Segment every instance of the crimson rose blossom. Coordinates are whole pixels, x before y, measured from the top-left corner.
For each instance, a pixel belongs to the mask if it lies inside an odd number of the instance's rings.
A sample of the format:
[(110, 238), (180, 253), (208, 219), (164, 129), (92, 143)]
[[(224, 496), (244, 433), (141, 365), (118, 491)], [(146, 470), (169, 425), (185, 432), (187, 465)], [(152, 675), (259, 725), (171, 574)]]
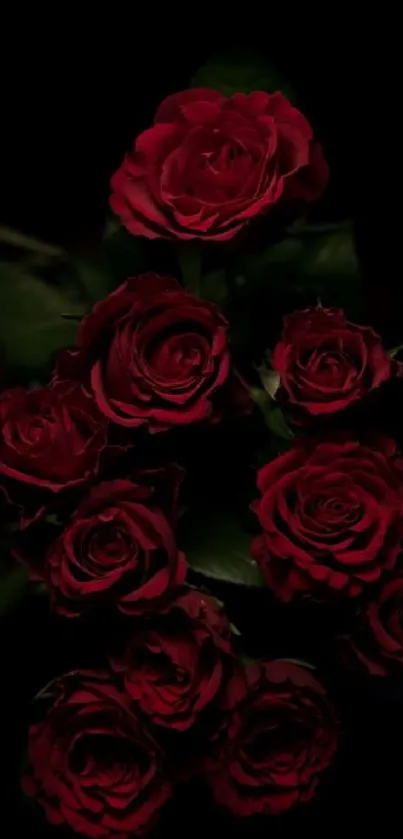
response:
[(214, 305), (190, 295), (173, 279), (149, 274), (129, 279), (105, 299), (96, 304), (91, 314), (82, 321), (78, 333), (78, 351), (61, 353), (57, 373), (58, 379), (68, 375), (82, 377), (89, 382), (97, 405), (106, 416), (117, 424), (133, 428), (145, 425), (153, 432), (213, 418), (213, 402), (216, 394), (228, 380), (230, 369), (230, 358), (227, 340), (227, 323)]
[(397, 527), (402, 515), (402, 462), (397, 458), (396, 443), (381, 437), (376, 445), (362, 444), (355, 440), (342, 439), (326, 442), (302, 441), (259, 471), (258, 486), (262, 497), (254, 506), (264, 533), (253, 541), (252, 554), (259, 564), (269, 587), (285, 602), (302, 592), (340, 592), (352, 597), (360, 594), (365, 586), (378, 580), (384, 570), (393, 568), (399, 551)]
[(30, 390), (19, 388), (7, 390), (0, 397), (0, 477), (30, 487), (48, 490), (56, 493), (68, 487), (75, 486), (90, 479), (97, 473), (100, 456), (106, 444), (107, 423), (96, 407), (90, 395), (77, 382), (65, 381)]
[(403, 672), (403, 578), (401, 574), (393, 579), (384, 581), (382, 586), (373, 594), (373, 599), (362, 604), (359, 609), (351, 635), (346, 636), (340, 640), (342, 651), (349, 664), (357, 667), (373, 676), (386, 676)]
[(186, 563), (183, 554), (178, 551), (171, 525), (161, 510), (150, 505), (148, 489), (126, 480), (116, 479), (94, 487), (80, 505), (62, 534), (51, 546), (47, 554), (44, 575), (49, 587), (55, 611), (67, 616), (77, 616), (87, 608), (107, 604), (115, 604), (120, 611), (129, 614), (136, 614), (164, 605), (174, 589), (185, 581)]
[(166, 774), (165, 759), (160, 747), (136, 715), (128, 697), (119, 691), (109, 680), (108, 674), (101, 672), (75, 672), (62, 677), (52, 687), (55, 693), (55, 698), (43, 721), (31, 726), (29, 736), (29, 770), (23, 780), (24, 792), (38, 801), (44, 809), (49, 822), (54, 825), (66, 823), (79, 834), (94, 839), (125, 839), (146, 832), (155, 822), (161, 807), (173, 792)]
[(153, 127), (143, 132), (111, 181), (111, 207), (131, 233), (151, 238), (166, 237), (188, 240), (197, 238), (216, 241), (231, 240), (253, 217), (271, 211), (278, 203), (295, 199), (312, 201), (320, 197), (327, 183), (328, 169), (319, 144), (314, 139), (312, 129), (303, 115), (280, 93), (253, 92), (247, 95), (239, 93), (227, 98), (215, 90), (196, 88), (169, 96), (162, 102), (156, 114)]
[(218, 803), (226, 807), (236, 816), (250, 816), (255, 814), (276, 815), (312, 798), (322, 773), (331, 763), (337, 747), (338, 731), (334, 710), (321, 684), (304, 668), (284, 661), (274, 661), (248, 667), (244, 674), (238, 672), (229, 683), (226, 694), (226, 721), (221, 732), (212, 757), (207, 764), (209, 784)]
[(272, 365), (279, 374), (281, 391), (291, 405), (301, 408), (312, 415), (332, 414), (363, 398), (391, 377), (393, 368), (392, 360), (384, 350), (379, 336), (370, 328), (349, 323), (340, 309), (325, 309), (320, 306), (296, 312), (285, 317), (282, 336), (273, 353)]
[(155, 615), (146, 623), (136, 628), (123, 653), (112, 657), (112, 667), (122, 675), (127, 692), (154, 724), (171, 729), (186, 730), (194, 724), (202, 711), (210, 704), (224, 684), (231, 657), (231, 631), (228, 621), (213, 598), (194, 590), (189, 590), (178, 597), (167, 612)]

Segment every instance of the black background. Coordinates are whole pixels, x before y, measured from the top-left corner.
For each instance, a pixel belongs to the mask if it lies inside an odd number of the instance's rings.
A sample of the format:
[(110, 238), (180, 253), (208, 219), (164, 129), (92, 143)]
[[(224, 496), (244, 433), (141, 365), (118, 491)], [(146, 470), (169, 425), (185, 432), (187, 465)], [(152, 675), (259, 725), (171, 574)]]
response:
[[(353, 217), (356, 227), (358, 248), (375, 325), (385, 333), (401, 322), (403, 301), (400, 259), (400, 189), (401, 149), (398, 119), (401, 99), (392, 62), (397, 52), (391, 42), (394, 23), (378, 15), (376, 21), (362, 20), (353, 32), (351, 19), (332, 6), (300, 24), (292, 20), (293, 11), (274, 23), (268, 6), (234, 23), (235, 15), (246, 16), (246, 9), (228, 11), (229, 21), (217, 23), (218, 10), (191, 8), (173, 18), (166, 15), (139, 19), (138, 12), (114, 11), (107, 23), (89, 11), (75, 22), (61, 12), (58, 21), (14, 21), (3, 28), (1, 143), (0, 223), (69, 247), (98, 239), (107, 207), (108, 181), (135, 133), (149, 123), (156, 105), (168, 93), (187, 86), (190, 76), (212, 51), (238, 44), (260, 48), (290, 78), (326, 152), (333, 177), (322, 211), (327, 218)], [(226, 834), (291, 836), (297, 833), (337, 835), (342, 831), (399, 830), (403, 776), (403, 687), (399, 684), (365, 686), (343, 679), (327, 663), (327, 645), (314, 642), (324, 674), (339, 704), (345, 729), (340, 755), (332, 775), (313, 805), (274, 823), (239, 825), (216, 810), (199, 790), (179, 797), (162, 821), (161, 834), (204, 836), (209, 831)], [(31, 603), (0, 625), (0, 671), (1, 713), (0, 765), (4, 778), (0, 791), (5, 839), (20, 835), (60, 836), (60, 830), (48, 829), (34, 810), (21, 808), (16, 779), (32, 693), (42, 685), (48, 673), (49, 650), (62, 669), (72, 653), (61, 626), (51, 623), (39, 603)], [(271, 601), (259, 593), (258, 599), (228, 591), (224, 597), (254, 644), (280, 631), (270, 613)], [(300, 617), (294, 615), (287, 631), (301, 633)]]

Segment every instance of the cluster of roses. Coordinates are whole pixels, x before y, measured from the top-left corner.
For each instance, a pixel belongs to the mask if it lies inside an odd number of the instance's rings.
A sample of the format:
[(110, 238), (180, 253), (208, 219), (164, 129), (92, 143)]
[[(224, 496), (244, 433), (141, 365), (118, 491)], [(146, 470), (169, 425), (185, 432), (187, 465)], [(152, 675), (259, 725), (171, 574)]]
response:
[[(163, 802), (172, 795), (174, 780), (184, 773), (164, 749), (164, 730), (184, 737), (191, 729), (200, 747), (200, 761), (192, 754), (192, 769), (207, 777), (216, 798), (235, 814), (278, 813), (312, 796), (321, 770), (328, 765), (335, 750), (337, 729), (334, 713), (323, 688), (308, 671), (292, 663), (276, 661), (242, 668), (234, 655), (230, 624), (215, 599), (186, 585), (186, 560), (175, 541), (176, 500), (181, 471), (174, 466), (138, 472), (130, 457), (137, 436), (128, 437), (127, 427), (146, 423), (150, 432), (202, 419), (217, 421), (215, 406), (232, 376), (225, 321), (214, 307), (188, 294), (174, 281), (151, 275), (131, 279), (102, 302), (80, 324), (77, 349), (61, 354), (51, 383), (35, 390), (15, 389), (2, 393), (0, 467), (4, 492), (24, 508), (14, 554), (27, 563), (33, 579), (45, 581), (55, 612), (72, 619), (101, 612), (109, 622), (108, 670), (71, 672), (56, 680), (46, 694), (52, 699), (44, 719), (30, 728), (29, 765), (23, 788), (42, 804), (51, 823), (67, 822), (82, 835), (125, 837), (152, 826)], [(289, 728), (302, 733), (284, 750)], [(121, 624), (113, 624), (113, 611), (121, 616)], [(162, 475), (164, 493), (157, 491)], [(171, 500), (159, 507), (162, 496)]]
[[(272, 363), (278, 377), (276, 397), (286, 403), (306, 432), (282, 455), (262, 468), (258, 476), (259, 500), (254, 506), (263, 532), (253, 542), (252, 553), (261, 567), (267, 584), (284, 603), (303, 596), (329, 602), (342, 597), (355, 599), (356, 607), (353, 624), (338, 642), (346, 657), (374, 675), (388, 675), (401, 668), (403, 661), (403, 461), (395, 440), (369, 428), (363, 433), (345, 429), (353, 424), (349, 412), (360, 404), (373, 411), (373, 396), (381, 386), (402, 375), (401, 366), (384, 350), (380, 339), (372, 329), (348, 323), (342, 311), (317, 307), (285, 317), (282, 337), (273, 354)], [(336, 420), (343, 410), (345, 427), (336, 429)]]
[[(286, 660), (241, 666), (234, 653), (230, 624), (216, 600), (186, 584), (186, 561), (175, 540), (179, 472), (174, 466), (163, 473), (169, 504), (158, 491), (159, 470), (138, 471), (133, 454), (144, 439), (197, 423), (218, 423), (226, 412), (240, 410), (248, 403), (247, 390), (234, 369), (229, 348), (227, 322), (215, 306), (188, 293), (176, 280), (150, 274), (131, 278), (96, 306), (80, 325), (75, 349), (60, 353), (51, 383), (36, 389), (14, 388), (0, 396), (0, 470), (2, 493), (11, 509), (21, 511), (15, 554), (28, 564), (32, 577), (46, 582), (54, 611), (70, 620), (101, 613), (120, 617), (119, 642), (112, 636), (105, 670), (71, 672), (56, 680), (46, 693), (50, 704), (43, 719), (31, 727), (25, 791), (40, 802), (52, 824), (67, 823), (84, 836), (122, 839), (149, 829), (183, 772), (176, 764), (168, 734), (200, 743), (200, 759), (192, 759), (192, 769), (205, 777), (216, 799), (237, 815), (276, 814), (312, 797), (321, 773), (331, 762), (337, 747), (338, 724), (325, 690), (306, 668)], [(364, 441), (328, 433), (327, 438), (311, 433), (259, 472), (256, 511), (262, 530), (251, 548), (269, 586), (285, 602), (298, 595), (362, 597), (363, 630), (377, 642), (377, 658), (353, 644), (358, 656), (376, 673), (403, 661), (403, 577), (397, 573), (403, 519), (402, 470), (394, 442), (382, 439)], [(255, 216), (275, 209), (285, 200), (312, 200), (322, 192), (327, 176), (326, 165), (306, 119), (280, 94), (253, 93), (226, 98), (214, 91), (193, 90), (167, 99), (160, 107), (153, 127), (141, 135), (113, 181), (112, 207), (134, 235), (227, 240)], [(372, 330), (347, 323), (341, 311), (317, 308), (289, 316), (271, 361), (278, 376), (277, 398), (295, 410), (298, 422), (330, 416), (366, 397), (395, 374), (396, 368)], [(380, 616), (387, 604), (394, 604), (386, 624)]]

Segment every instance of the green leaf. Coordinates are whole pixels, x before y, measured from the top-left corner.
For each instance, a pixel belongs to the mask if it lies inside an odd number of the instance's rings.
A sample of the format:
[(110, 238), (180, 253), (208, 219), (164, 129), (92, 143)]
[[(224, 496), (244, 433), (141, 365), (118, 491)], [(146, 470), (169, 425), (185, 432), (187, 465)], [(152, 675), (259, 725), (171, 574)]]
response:
[(107, 262), (100, 253), (96, 255), (90, 254), (74, 259), (70, 265), (67, 274), (67, 286), (74, 282), (77, 287), (79, 295), (87, 305), (92, 304), (105, 297), (112, 291), (114, 284)]
[(220, 308), (224, 308), (228, 297), (229, 290), (227, 282), (226, 271), (224, 270), (216, 270), (202, 276), (201, 281), (201, 294), (202, 298), (210, 301), (215, 304)]
[(108, 220), (104, 234), (103, 250), (107, 264), (115, 280), (115, 285), (118, 285), (128, 278), (139, 274), (151, 272), (178, 277), (179, 268), (175, 250), (169, 240), (160, 239), (149, 240), (143, 237), (134, 236), (114, 218)]
[(256, 51), (245, 49), (232, 49), (212, 56), (208, 62), (198, 70), (191, 80), (189, 87), (208, 87), (217, 90), (227, 97), (238, 92), (249, 93), (256, 90), (273, 92), (281, 89), (291, 100), (293, 96), (290, 86), (280, 75), (274, 67), (270, 66), (263, 55)]
[(27, 572), (23, 566), (16, 564), (5, 572), (4, 569), (0, 579), (0, 617), (4, 616), (14, 609), (26, 592), (29, 584)]
[(271, 398), (271, 399), (275, 399), (277, 391), (280, 385), (280, 374), (273, 369), (263, 366), (257, 368), (260, 379), (265, 390)]
[(61, 318), (61, 314), (66, 311), (81, 314), (83, 307), (82, 301), (67, 293), (66, 289), (53, 285), (22, 266), (4, 263), (0, 265), (0, 340), (6, 356), (6, 368), (22, 368), (32, 373), (49, 368), (51, 359), (57, 350), (74, 342), (77, 324), (71, 320)]
[(280, 659), (276, 659), (274, 660), (278, 661), (294, 664), (306, 669), (315, 670), (317, 669), (316, 666), (304, 660), (295, 658), (282, 658)]
[(264, 389), (254, 387), (250, 389), (251, 396), (262, 412), (266, 423), (272, 434), (281, 439), (289, 441), (295, 437), (288, 425), (282, 409), (278, 405), (274, 404), (272, 399)]
[(389, 354), (390, 358), (394, 359), (401, 353), (403, 349), (403, 345), (400, 345), (388, 351), (388, 356)]
[(22, 370), (29, 379), (36, 377), (43, 380), (49, 375), (55, 355), (61, 348), (74, 344), (78, 321), (90, 309), (94, 302), (107, 294), (112, 288), (111, 279), (102, 263), (79, 258), (76, 262), (67, 262), (67, 257), (50, 264), (35, 265), (6, 262), (0, 263), (0, 345), (6, 359), (6, 370)]
[(235, 519), (228, 515), (210, 515), (196, 520), (190, 517), (182, 534), (181, 543), (185, 552), (189, 566), (194, 571), (208, 577), (239, 585), (263, 587), (264, 583), (262, 575), (256, 562), (252, 559), (250, 554), (251, 536), (244, 531)]
[(354, 297), (362, 298), (361, 279), (352, 223), (336, 226), (306, 227), (296, 233), (292, 233), (276, 243), (259, 252), (245, 254), (239, 262), (239, 275), (236, 282), (240, 288), (248, 292), (248, 287), (270, 289), (281, 294), (311, 296), (313, 302), (319, 297), (323, 305), (342, 305), (350, 303)]
[(114, 218), (110, 218), (107, 223), (104, 234), (104, 239), (103, 244), (105, 255), (111, 270), (116, 278), (118, 284), (124, 281), (128, 277), (143, 273), (151, 269), (151, 265), (147, 260), (146, 244), (143, 239), (132, 235)]
[(294, 438), (294, 434), (288, 425), (283, 412), (280, 407), (272, 405), (270, 409), (265, 416), (267, 425), (274, 435), (284, 440), (291, 440)]

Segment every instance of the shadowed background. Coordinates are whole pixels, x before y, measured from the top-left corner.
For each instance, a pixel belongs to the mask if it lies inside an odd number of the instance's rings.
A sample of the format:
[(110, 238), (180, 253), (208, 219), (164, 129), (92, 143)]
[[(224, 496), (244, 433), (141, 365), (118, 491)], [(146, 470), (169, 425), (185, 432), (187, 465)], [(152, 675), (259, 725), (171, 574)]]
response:
[[(10, 57), (3, 58), (6, 83), (1, 105), (2, 129), (0, 223), (70, 249), (93, 247), (101, 237), (107, 208), (108, 180), (136, 133), (150, 123), (156, 106), (167, 93), (186, 87), (194, 71), (214, 52), (237, 44), (260, 49), (294, 85), (301, 105), (323, 144), (333, 178), (320, 210), (325, 219), (354, 218), (358, 248), (374, 324), (391, 335), (400, 326), (403, 299), (399, 262), (398, 214), (387, 194), (392, 185), (394, 199), (399, 202), (399, 156), (395, 149), (397, 128), (389, 73), (379, 68), (379, 36), (357, 37), (345, 22), (334, 29), (329, 8), (325, 20), (318, 20), (289, 36), (288, 29), (256, 20), (238, 23), (236, 35), (217, 31), (216, 23), (197, 20), (204, 10), (197, 9), (163, 33), (163, 23), (130, 22), (113, 15), (113, 30), (108, 38), (97, 34), (95, 18), (91, 32), (65, 28), (63, 20), (48, 34), (11, 29)], [(326, 645), (319, 652), (328, 682), (333, 685), (347, 729), (333, 780), (313, 804), (275, 824), (237, 825), (206, 801), (197, 788), (193, 796), (186, 793), (169, 808), (159, 834), (200, 837), (215, 826), (219, 834), (289, 836), (300, 830), (315, 835), (338, 835), (341, 830), (391, 827), (399, 813), (403, 732), (401, 721), (402, 685), (393, 683), (364, 695), (353, 684), (340, 686), (333, 672), (326, 673)], [(55, 626), (37, 603), (32, 603), (1, 624), (1, 757), (4, 838), (21, 835), (62, 836), (62, 831), (49, 828), (29, 810), (21, 812), (16, 780), (32, 692), (47, 680), (49, 647), (63, 670), (77, 660), (65, 637), (61, 623)], [(263, 603), (256, 609), (260, 595), (224, 589), (223, 596), (231, 616), (258, 648), (278, 628), (273, 616), (269, 620)], [(86, 641), (91, 652), (91, 636)]]

